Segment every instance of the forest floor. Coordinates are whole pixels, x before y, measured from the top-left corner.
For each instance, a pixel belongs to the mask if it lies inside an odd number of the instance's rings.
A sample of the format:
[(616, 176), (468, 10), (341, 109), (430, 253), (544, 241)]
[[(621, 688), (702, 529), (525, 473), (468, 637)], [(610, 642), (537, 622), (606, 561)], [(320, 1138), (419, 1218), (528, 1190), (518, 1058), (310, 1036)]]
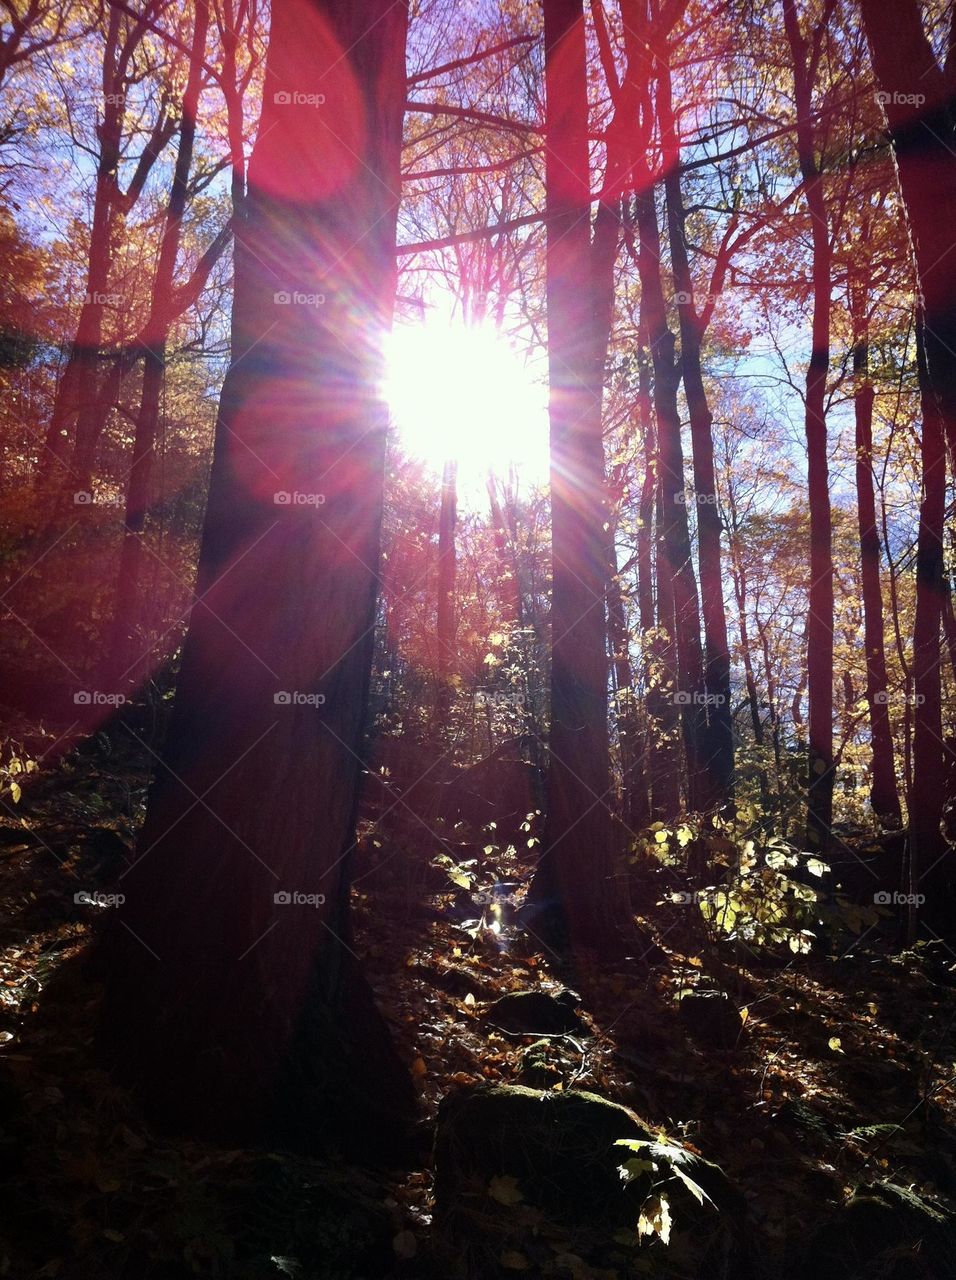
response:
[[(717, 1163), (746, 1198), (753, 1276), (930, 1277), (949, 1275), (956, 1177), (956, 958), (937, 945), (897, 953), (878, 927), (825, 955), (755, 956), (704, 945), (688, 911), (643, 890), (639, 915), (662, 949), (653, 964), (627, 963), (618, 971), (579, 966), (573, 977), (512, 920), (531, 869), (519, 854), (477, 848), (463, 885), (414, 832), (365, 828), (353, 898), (357, 949), (431, 1119), (442, 1096), (478, 1083), (527, 1084), (556, 1093), (585, 1089), (631, 1107), (654, 1130)], [(145, 797), (149, 766), (132, 739), (119, 732), (99, 735), (37, 770), (37, 782), (0, 818), (0, 1238), (0, 1275), (20, 1280), (175, 1280), (186, 1276), (344, 1280), (511, 1275), (599, 1278), (736, 1274), (701, 1265), (700, 1233), (680, 1233), (686, 1202), (674, 1194), (675, 1234), (620, 1232), (589, 1253), (567, 1224), (543, 1221), (511, 1179), (491, 1179), (483, 1263), (450, 1250), (433, 1223), (433, 1167), (388, 1173), (333, 1160), (217, 1147), (158, 1135), (92, 1058), (91, 1044), (100, 992), (83, 974), (81, 961), (104, 910), (74, 900), (78, 890), (109, 892), (130, 852)], [(557, 993), (573, 984), (583, 1028), (579, 1034), (548, 1037), (497, 1030), (487, 1015), (490, 1004), (511, 992)], [(733, 1048), (709, 1048), (689, 1038), (678, 1010), (682, 993), (719, 986), (746, 1014)], [(881, 1185), (900, 1198), (892, 1212), (853, 1215), (864, 1189)], [(34, 758), (55, 742), (26, 724), (19, 735)], [(937, 1229), (947, 1232), (948, 1250), (932, 1246)]]

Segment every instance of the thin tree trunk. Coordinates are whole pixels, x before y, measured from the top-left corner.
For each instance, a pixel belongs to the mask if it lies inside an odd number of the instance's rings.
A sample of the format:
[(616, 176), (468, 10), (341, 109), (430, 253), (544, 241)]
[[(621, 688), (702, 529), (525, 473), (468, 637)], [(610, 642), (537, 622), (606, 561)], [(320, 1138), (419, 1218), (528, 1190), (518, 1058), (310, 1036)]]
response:
[(660, 78), (660, 116), (667, 152), (665, 186), (668, 231), (680, 331), (680, 362), (690, 421), (697, 524), (701, 608), (705, 647), (704, 682), (705, 701), (701, 718), (700, 794), (696, 805), (702, 809), (719, 808), (732, 799), (734, 786), (734, 752), (730, 683), (731, 665), (723, 585), (720, 513), (717, 500), (711, 413), (703, 378), (702, 359), (703, 328), (695, 306), (694, 288), (687, 249), (684, 206), (679, 166), (680, 144), (672, 111), (670, 73), (665, 69)]
[[(810, 576), (807, 625), (809, 768), (807, 839), (815, 848), (826, 849), (830, 841), (835, 762), (833, 743), (834, 601), (831, 511), (827, 453), (826, 386), (829, 367), (832, 272), (832, 252), (822, 174), (817, 161), (813, 130), (813, 70), (815, 53), (802, 34), (794, 0), (783, 0), (784, 21), (792, 58), (796, 115), (797, 150), (811, 226), (813, 311), (810, 361), (806, 376), (805, 417), (808, 457), (808, 497), (810, 512)], [(822, 37), (822, 28), (815, 29), (816, 45)]]
[(457, 494), (457, 463), (449, 459), (445, 464), (442, 478), (437, 571), (437, 687), (435, 707), (437, 732), (448, 731), (450, 710), (453, 704), (454, 686), (452, 682), (456, 664), (455, 619)]
[(675, 338), (668, 325), (661, 276), (661, 248), (653, 188), (647, 180), (635, 198), (639, 245), (638, 261), (653, 369), (659, 467), (661, 538), (664, 562), (658, 561), (658, 591), (663, 573), (669, 574), (674, 613), (673, 636), (677, 654), (677, 681), (673, 695), (680, 707), (687, 763), (689, 808), (696, 809), (708, 796), (704, 750), (707, 721), (697, 584), (692, 556), (684, 480), (684, 464), (678, 396), (680, 370), (675, 357)]
[(869, 343), (865, 316), (865, 298), (851, 298), (855, 333), (853, 354), (857, 500), (861, 558), (861, 585), (867, 677), (866, 692), (871, 729), (872, 761), (871, 805), (884, 825), (898, 827), (903, 823), (895, 772), (894, 753), (888, 706), (888, 682), (885, 650), (883, 597), (880, 573), (881, 549), (877, 524), (872, 472), (873, 460), (872, 432), (874, 389), (869, 379), (868, 360)]
[(943, 734), (941, 684), (941, 635), (945, 590), (945, 571), (943, 545), (946, 479), (946, 449), (941, 409), (928, 373), (922, 315), (917, 322), (918, 359), (923, 415), (920, 449), (922, 488), (916, 559), (916, 607), (913, 637), (913, 777), (909, 808), (910, 860), (911, 891), (927, 898), (920, 915), (938, 931), (953, 937), (953, 894), (955, 889), (951, 856), (947, 857), (941, 829), (949, 770)]
[(110, 686), (118, 688), (129, 679), (139, 679), (143, 637), (137, 626), (137, 605), (145, 521), (149, 503), (153, 456), (166, 370), (166, 351), (172, 319), (174, 280), (193, 154), (209, 17), (208, 0), (196, 0), (192, 45), (183, 100), (179, 142), (153, 286), (149, 318), (147, 322), (143, 380), (128, 482), (123, 536), (114, 612), (112, 659), (116, 678)]

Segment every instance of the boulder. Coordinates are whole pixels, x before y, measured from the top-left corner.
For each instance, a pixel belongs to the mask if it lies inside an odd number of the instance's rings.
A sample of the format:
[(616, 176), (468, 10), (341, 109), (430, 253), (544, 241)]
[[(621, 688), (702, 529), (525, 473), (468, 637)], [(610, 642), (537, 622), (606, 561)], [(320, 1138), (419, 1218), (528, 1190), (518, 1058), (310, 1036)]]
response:
[(743, 1019), (737, 1007), (725, 993), (717, 990), (699, 990), (686, 993), (679, 1003), (680, 1015), (686, 1029), (695, 1042), (706, 1049), (731, 1050), (736, 1046), (743, 1024)]
[[(451, 1256), (456, 1242), (482, 1243), (545, 1218), (555, 1224), (577, 1245), (612, 1242), (621, 1229), (633, 1229), (652, 1187), (649, 1173), (624, 1182), (619, 1169), (635, 1153), (615, 1145), (620, 1138), (654, 1142), (657, 1136), (632, 1110), (586, 1091), (544, 1092), (520, 1086), (481, 1086), (447, 1095), (439, 1106), (435, 1154), (435, 1225)], [(745, 1280), (750, 1271), (743, 1229), (745, 1210), (742, 1196), (717, 1166), (689, 1151), (676, 1148), (673, 1161), (714, 1203), (701, 1206), (675, 1178), (669, 1184), (676, 1231), (687, 1231), (701, 1255), (701, 1275)]]
[(807, 1247), (799, 1253), (792, 1271), (793, 1280), (811, 1275), (821, 1280), (943, 1280), (956, 1279), (956, 1219), (952, 1214), (908, 1189), (889, 1182), (860, 1185), (837, 1215), (816, 1232)]
[(557, 1035), (587, 1036), (591, 1032), (575, 1011), (580, 1001), (574, 993), (564, 990), (556, 994), (536, 990), (511, 993), (494, 1002), (484, 1014), (486, 1021), (496, 1028), (512, 1034), (525, 1034), (538, 1036)]

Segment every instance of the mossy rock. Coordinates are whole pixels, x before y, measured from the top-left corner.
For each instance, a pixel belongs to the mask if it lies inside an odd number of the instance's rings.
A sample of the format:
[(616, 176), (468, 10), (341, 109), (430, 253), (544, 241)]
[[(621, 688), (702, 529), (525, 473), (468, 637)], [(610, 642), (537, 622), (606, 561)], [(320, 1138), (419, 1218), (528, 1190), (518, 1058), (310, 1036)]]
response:
[[(574, 1089), (561, 1093), (543, 1092), (516, 1084), (486, 1085), (451, 1094), (440, 1102), (435, 1147), (435, 1217), (444, 1220), (488, 1200), (491, 1178), (514, 1179), (523, 1201), (566, 1221), (599, 1222), (615, 1226), (634, 1226), (637, 1211), (649, 1188), (640, 1179), (625, 1187), (618, 1170), (631, 1152), (614, 1145), (622, 1138), (653, 1140), (658, 1136), (632, 1110), (594, 1094)], [(723, 1212), (736, 1218), (743, 1214), (742, 1198), (717, 1166), (683, 1149), (675, 1160)]]
[(530, 991), (510, 993), (495, 1001), (484, 1014), (485, 1020), (491, 1025), (510, 1034), (543, 1036), (552, 1035), (590, 1036), (590, 1030), (575, 1011), (580, 998), (566, 989), (556, 994), (540, 991)]
[(794, 1279), (811, 1274), (823, 1280), (956, 1280), (956, 1217), (906, 1188), (888, 1182), (860, 1185), (834, 1220), (826, 1223), (816, 1234), (807, 1249), (803, 1250), (792, 1274)]

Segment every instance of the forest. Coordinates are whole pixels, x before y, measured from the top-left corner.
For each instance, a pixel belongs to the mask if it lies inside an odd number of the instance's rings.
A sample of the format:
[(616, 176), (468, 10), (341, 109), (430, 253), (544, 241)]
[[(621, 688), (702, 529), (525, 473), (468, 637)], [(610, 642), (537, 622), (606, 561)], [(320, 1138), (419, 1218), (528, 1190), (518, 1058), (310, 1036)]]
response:
[(18, 1280), (498, 1280), (515, 1275), (571, 1280), (945, 1280), (956, 1266), (956, 2), (936, 0), (0, 0), (0, 1276)]

